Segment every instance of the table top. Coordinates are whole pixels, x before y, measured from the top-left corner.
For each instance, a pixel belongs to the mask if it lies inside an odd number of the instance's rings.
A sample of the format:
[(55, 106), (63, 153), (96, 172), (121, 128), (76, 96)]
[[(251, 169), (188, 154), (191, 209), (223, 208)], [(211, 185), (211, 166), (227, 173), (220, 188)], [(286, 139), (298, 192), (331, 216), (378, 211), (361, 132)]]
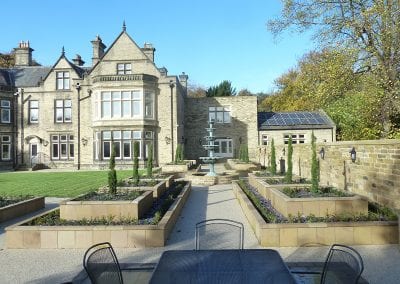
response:
[(181, 283), (230, 283), (295, 283), (294, 279), (278, 252), (270, 249), (246, 249), (242, 250), (175, 250), (165, 251), (162, 255), (153, 273), (150, 283), (172, 283), (176, 284)]

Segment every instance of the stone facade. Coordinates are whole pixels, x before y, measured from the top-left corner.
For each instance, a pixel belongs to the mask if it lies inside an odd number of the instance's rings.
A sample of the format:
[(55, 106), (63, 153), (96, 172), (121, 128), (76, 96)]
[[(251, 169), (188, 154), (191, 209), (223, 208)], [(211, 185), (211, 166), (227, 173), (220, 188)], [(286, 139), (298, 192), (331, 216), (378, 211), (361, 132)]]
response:
[[(124, 26), (123, 30), (107, 50), (99, 35), (92, 41), (93, 49), (92, 67), (83, 67), (84, 62), (80, 56), (70, 62), (63, 49), (60, 57), (52, 67), (32, 66), (32, 49), (28, 43), (23, 42), (15, 49), (16, 67), (1, 70), (0, 83), (0, 99), (6, 96), (9, 106), (4, 104), (3, 108), (11, 108), (10, 121), (0, 123), (0, 138), (4, 137), (5, 142), (10, 143), (10, 158), (0, 158), (0, 168), (33, 167), (39, 163), (51, 168), (107, 168), (111, 147), (116, 149), (117, 168), (132, 167), (134, 141), (140, 143), (140, 164), (144, 164), (147, 157), (149, 146), (153, 146), (155, 164), (164, 164), (172, 161), (174, 149), (184, 135), (183, 123), (184, 119), (183, 103), (186, 96), (188, 75), (169, 76), (165, 68), (157, 68), (154, 62), (154, 48), (147, 42), (142, 49), (131, 39)], [(14, 81), (6, 81), (7, 76), (15, 76)], [(10, 142), (6, 139), (10, 135)]]
[(230, 117), (227, 123), (218, 123), (218, 121), (214, 124), (216, 137), (221, 141), (219, 145), (223, 147), (222, 143), (226, 143), (227, 151), (224, 151), (225, 157), (216, 151), (216, 155), (228, 158), (234, 158), (238, 157), (239, 148), (242, 143), (247, 144), (249, 149), (249, 155), (251, 159), (255, 159), (255, 151), (258, 145), (257, 142), (258, 133), (257, 126), (257, 98), (250, 96), (237, 96), (235, 97), (221, 97), (199, 98), (186, 98), (185, 105), (185, 136), (186, 140), (185, 149), (186, 156), (190, 159), (196, 159), (207, 154), (202, 145), (206, 144), (205, 137), (207, 133), (205, 129), (208, 125), (210, 108), (219, 107), (224, 107), (228, 110)]

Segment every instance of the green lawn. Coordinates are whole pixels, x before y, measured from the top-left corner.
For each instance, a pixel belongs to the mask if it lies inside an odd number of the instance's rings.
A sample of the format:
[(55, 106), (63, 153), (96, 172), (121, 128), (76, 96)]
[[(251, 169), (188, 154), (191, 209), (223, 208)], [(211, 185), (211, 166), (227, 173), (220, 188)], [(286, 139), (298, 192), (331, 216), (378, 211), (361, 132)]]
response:
[[(107, 184), (107, 170), (99, 171), (61, 172), (0, 172), (0, 195), (14, 196), (19, 195), (26, 195), (60, 197), (74, 197), (80, 194), (99, 188), (99, 187)], [(132, 175), (132, 170), (123, 170), (121, 171), (117, 171), (118, 180)]]

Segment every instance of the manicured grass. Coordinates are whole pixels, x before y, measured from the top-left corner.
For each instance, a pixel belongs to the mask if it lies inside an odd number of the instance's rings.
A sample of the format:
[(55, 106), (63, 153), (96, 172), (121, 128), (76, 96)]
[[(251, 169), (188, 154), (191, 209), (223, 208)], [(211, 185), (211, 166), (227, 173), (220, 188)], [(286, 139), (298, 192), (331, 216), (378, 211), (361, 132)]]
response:
[[(73, 197), (96, 189), (107, 184), (107, 170), (99, 171), (61, 172), (6, 172), (0, 173), (0, 195), (14, 196), (23, 195), (45, 196), (56, 197)], [(122, 170), (117, 172), (118, 180), (131, 176), (132, 176), (132, 170)]]

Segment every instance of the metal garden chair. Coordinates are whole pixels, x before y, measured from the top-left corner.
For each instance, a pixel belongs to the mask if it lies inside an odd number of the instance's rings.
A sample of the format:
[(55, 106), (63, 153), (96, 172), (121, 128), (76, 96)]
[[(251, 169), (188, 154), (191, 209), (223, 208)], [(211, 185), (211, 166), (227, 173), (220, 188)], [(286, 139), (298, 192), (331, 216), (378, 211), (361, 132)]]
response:
[(110, 243), (106, 242), (92, 245), (85, 253), (83, 261), (83, 265), (90, 279), (94, 284), (101, 283), (123, 283), (122, 272), (118, 261), (114, 251)]
[(360, 283), (366, 281), (361, 278), (361, 275), (364, 269), (363, 261), (359, 253), (354, 249), (348, 246), (337, 244), (331, 246), (323, 266), (322, 271), (313, 271), (313, 269), (301, 270), (296, 269), (294, 270), (290, 269), (296, 278), (296, 273), (300, 279), (312, 277), (313, 278), (320, 277), (320, 284), (333, 283)]
[(244, 237), (244, 228), (242, 223), (231, 220), (225, 219), (209, 219), (196, 224), (195, 241), (196, 250), (219, 249), (243, 249)]

